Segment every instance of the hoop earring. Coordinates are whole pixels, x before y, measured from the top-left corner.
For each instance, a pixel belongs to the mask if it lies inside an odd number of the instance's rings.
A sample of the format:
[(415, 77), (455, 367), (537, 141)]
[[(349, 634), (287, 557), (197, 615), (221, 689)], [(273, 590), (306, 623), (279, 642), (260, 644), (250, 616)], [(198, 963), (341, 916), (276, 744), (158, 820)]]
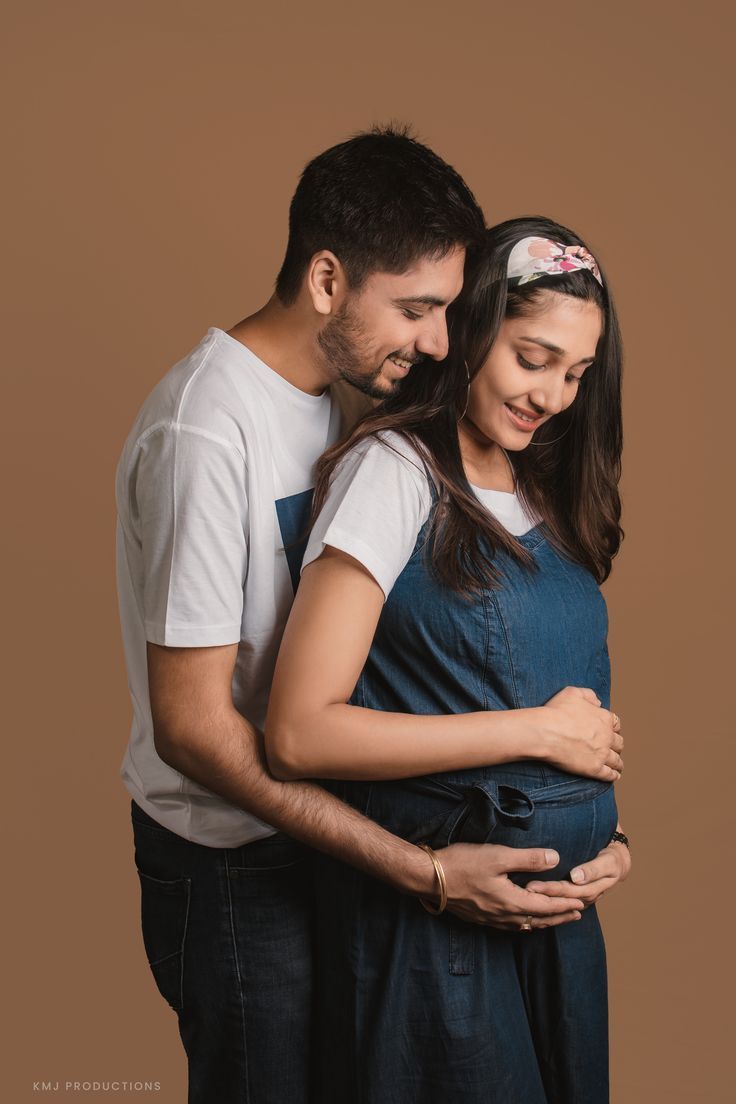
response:
[(461, 413), (458, 418), (458, 423), (462, 421), (467, 411), (469, 403), (471, 379), (468, 365), (465, 359), (464, 364), (466, 371), (467, 382), (466, 387), (466, 393), (465, 404)]

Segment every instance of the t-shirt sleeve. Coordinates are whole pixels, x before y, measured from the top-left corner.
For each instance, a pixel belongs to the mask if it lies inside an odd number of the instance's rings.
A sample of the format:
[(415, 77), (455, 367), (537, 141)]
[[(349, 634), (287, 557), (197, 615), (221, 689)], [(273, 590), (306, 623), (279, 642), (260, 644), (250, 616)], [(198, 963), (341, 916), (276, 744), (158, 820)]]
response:
[(166, 646), (217, 646), (240, 641), (244, 583), (247, 567), (247, 503), (245, 458), (231, 443), (194, 429), (171, 425), (154, 430), (140, 445), (132, 487), (141, 545), (143, 616), (147, 641)]
[(413, 552), (419, 532), (429, 516), (431, 497), (426, 470), (414, 449), (399, 434), (387, 433), (380, 438), (372, 438), (362, 442), (346, 455), (334, 474), (325, 503), (313, 527), (303, 561), (302, 570), (329, 546), (351, 555), (367, 569), (387, 596)]

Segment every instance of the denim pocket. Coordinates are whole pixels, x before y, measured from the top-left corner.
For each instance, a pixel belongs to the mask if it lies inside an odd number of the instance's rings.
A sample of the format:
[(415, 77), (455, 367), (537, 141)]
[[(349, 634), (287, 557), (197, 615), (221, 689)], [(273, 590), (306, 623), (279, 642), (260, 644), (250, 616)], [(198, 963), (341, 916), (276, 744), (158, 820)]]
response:
[(149, 965), (160, 993), (175, 1011), (180, 1012), (183, 1007), (183, 981), (184, 949), (187, 927), (192, 879), (161, 880), (145, 874), (139, 869), (138, 873), (141, 885), (142, 927), (145, 950)]

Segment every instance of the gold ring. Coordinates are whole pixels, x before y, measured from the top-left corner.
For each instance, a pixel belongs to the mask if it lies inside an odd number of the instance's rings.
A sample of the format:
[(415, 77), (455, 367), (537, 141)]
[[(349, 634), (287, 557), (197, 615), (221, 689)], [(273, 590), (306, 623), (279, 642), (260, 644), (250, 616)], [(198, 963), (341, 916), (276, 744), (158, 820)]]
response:
[(532, 930), (532, 915), (527, 915), (524, 920), (520, 925), (520, 931), (528, 931)]

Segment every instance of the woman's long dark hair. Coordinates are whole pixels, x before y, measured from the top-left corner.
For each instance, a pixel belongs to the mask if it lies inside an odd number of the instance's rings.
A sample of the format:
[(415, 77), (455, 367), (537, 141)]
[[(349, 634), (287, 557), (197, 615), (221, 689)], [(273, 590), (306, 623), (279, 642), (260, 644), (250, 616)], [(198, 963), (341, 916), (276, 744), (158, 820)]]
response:
[(418, 450), (432, 475), (437, 494), (428, 544), (433, 571), (442, 583), (468, 595), (484, 587), (499, 585), (500, 575), (493, 558), (501, 548), (530, 569), (535, 565), (530, 553), (479, 503), (464, 473), (457, 426), (467, 404), (468, 384), (486, 361), (504, 320), (534, 313), (547, 289), (599, 305), (605, 320), (594, 363), (588, 367), (573, 404), (542, 425), (527, 448), (511, 454), (519, 495), (545, 526), (548, 537), (565, 555), (589, 569), (599, 583), (606, 579), (623, 536), (619, 493), (622, 441), (621, 400), (622, 343), (614, 307), (602, 269), (603, 289), (586, 268), (509, 288), (507, 278), (508, 257), (515, 244), (527, 237), (544, 237), (566, 245), (585, 245), (577, 235), (543, 216), (509, 220), (488, 230), (484, 248), (468, 258), (463, 292), (448, 313), (451, 352), (443, 363), (425, 362), (413, 369), (392, 395), (357, 424), (348, 438), (328, 451), (318, 465), (313, 511), (314, 518), (324, 503), (333, 471), (346, 452), (363, 439), (390, 429), (406, 437)]

